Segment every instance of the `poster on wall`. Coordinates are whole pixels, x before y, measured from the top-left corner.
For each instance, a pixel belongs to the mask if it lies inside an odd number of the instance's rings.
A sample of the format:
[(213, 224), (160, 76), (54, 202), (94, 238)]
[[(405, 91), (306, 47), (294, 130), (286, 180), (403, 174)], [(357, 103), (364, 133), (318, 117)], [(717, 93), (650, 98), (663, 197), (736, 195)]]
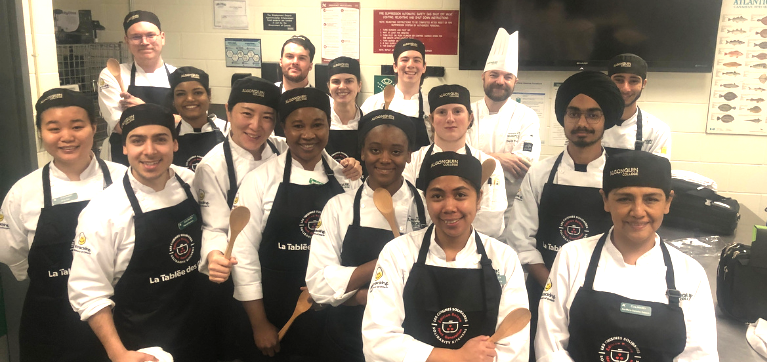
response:
[(268, 31), (296, 31), (297, 28), (296, 23), (296, 13), (263, 13), (263, 30)]
[(245, 39), (225, 38), (225, 51), (226, 67), (259, 68), (261, 67), (261, 39)]
[(323, 63), (328, 63), (335, 58), (341, 56), (345, 56), (359, 60), (360, 26), (360, 2), (321, 2), (322, 39), (322, 49), (321, 54)]
[(396, 43), (403, 38), (413, 38), (421, 41), (425, 44), (427, 54), (446, 55), (457, 55), (458, 45), (459, 10), (374, 10), (374, 53), (386, 53), (391, 54)]
[(767, 71), (767, 5), (743, 5), (736, 1), (723, 4), (719, 28), (715, 61), (712, 71), (712, 81), (707, 124), (707, 133), (767, 135)]
[(214, 2), (214, 28), (219, 29), (229, 29), (248, 30), (249, 26), (248, 22), (246, 0), (218, 0)]
[[(540, 124), (544, 130), (548, 116), (547, 107), (548, 98), (547, 89), (550, 88), (545, 86), (543, 82), (525, 82), (519, 81), (516, 85), (513, 93), (511, 97), (515, 101), (528, 107), (535, 111), (538, 116)], [(547, 144), (545, 136), (541, 138), (542, 144)]]

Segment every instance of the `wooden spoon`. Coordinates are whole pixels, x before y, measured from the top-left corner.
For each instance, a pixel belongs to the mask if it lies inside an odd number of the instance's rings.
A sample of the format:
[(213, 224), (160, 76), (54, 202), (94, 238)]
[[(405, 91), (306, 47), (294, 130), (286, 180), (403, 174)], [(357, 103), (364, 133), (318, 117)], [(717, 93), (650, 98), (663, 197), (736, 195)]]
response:
[(250, 218), (250, 212), (248, 208), (243, 206), (235, 207), (230, 214), (230, 225), (231, 233), (230, 238), (224, 255), (228, 260), (231, 256), (234, 243), (238, 235), (247, 224)]
[(291, 317), (281, 329), (278, 334), (279, 341), (281, 341), (296, 318), (303, 313), (310, 309), (313, 303), (310, 299), (310, 295), (308, 290), (303, 290), (299, 297), (293, 314)]
[(395, 89), (393, 85), (388, 85), (383, 89), (384, 95), (384, 105), (383, 109), (388, 110), (390, 104), (393, 99), (395, 93)]
[(386, 219), (395, 237), (399, 237), (400, 235), (395, 217), (393, 203), (392, 198), (389, 192), (384, 188), (380, 187), (375, 190), (373, 199), (376, 207), (379, 211)]
[(494, 334), (490, 337), (489, 341), (496, 344), (498, 341), (514, 334), (521, 330), (529, 323), (531, 316), (530, 311), (526, 308), (517, 308), (510, 312), (503, 320)]
[(486, 184), (488, 180), (492, 175), (496, 167), (496, 163), (495, 159), (490, 158), (485, 160), (482, 164), (481, 184), (479, 185), (483, 185)]
[(121, 92), (122, 93), (126, 92), (122, 79), (121, 74), (120, 66), (119, 61), (113, 58), (108, 58), (106, 66), (108, 70), (116, 79), (120, 88)]

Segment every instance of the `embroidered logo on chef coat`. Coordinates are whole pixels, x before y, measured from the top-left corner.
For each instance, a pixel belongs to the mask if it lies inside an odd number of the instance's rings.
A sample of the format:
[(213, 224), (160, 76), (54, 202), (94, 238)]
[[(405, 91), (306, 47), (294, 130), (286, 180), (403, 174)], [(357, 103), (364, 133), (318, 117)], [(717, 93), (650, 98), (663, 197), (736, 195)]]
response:
[(549, 292), (553, 286), (552, 281), (550, 278), (548, 278), (543, 291), (541, 298), (541, 300), (547, 300), (553, 302), (555, 301), (556, 297), (555, 295)]
[(192, 156), (186, 160), (186, 167), (193, 171), (195, 171), (197, 166), (201, 161), (203, 156), (195, 155), (193, 156)]
[(169, 254), (173, 261), (180, 264), (187, 262), (194, 254), (194, 243), (190, 235), (184, 234), (179, 234), (171, 242), (169, 250)]
[(377, 267), (375, 271), (375, 281), (376, 281), (380, 280), (383, 276), (383, 271), (381, 267)]
[(233, 201), (233, 206), (237, 206), (238, 205), (239, 197), (239, 193), (237, 193)]
[(340, 151), (332, 154), (331, 157), (336, 161), (340, 163), (340, 161), (344, 159), (350, 157), (345, 153)]
[(206, 193), (203, 189), (198, 189), (198, 202), (200, 205), (201, 206), (205, 207), (209, 206), (209, 203), (205, 201), (204, 202)]
[(104, 79), (105, 78), (99, 78), (98, 83), (99, 88), (103, 90), (104, 89), (108, 89), (109, 87), (109, 83), (108, 85)]
[(9, 229), (9, 225), (8, 224), (4, 222), (4, 215), (1, 210), (0, 213), (0, 229)]
[(459, 309), (450, 307), (439, 311), (435, 316), (432, 323), (432, 329), (435, 336), (439, 341), (445, 344), (453, 344), (461, 340), (466, 333), (469, 327), (468, 319), (465, 313)]
[(518, 132), (508, 132), (506, 136), (506, 142), (509, 143), (515, 143), (518, 141), (520, 133)]
[(79, 245), (84, 245), (86, 242), (86, 238), (83, 232), (81, 232), (78, 236), (78, 237), (77, 241)]
[(601, 344), (599, 353), (601, 362), (637, 362), (641, 361), (641, 351), (635, 343), (629, 339), (624, 337), (616, 336), (608, 339), (603, 343)]
[(299, 228), (305, 237), (310, 238), (312, 237), (320, 221), (321, 210), (312, 210), (305, 214), (302, 218), (299, 224)]
[(586, 221), (582, 218), (576, 215), (572, 215), (564, 218), (560, 224), (559, 228), (562, 238), (568, 241), (578, 240), (587, 237), (589, 234), (589, 227)]
[(89, 247), (83, 245), (86, 243), (86, 238), (83, 232), (82, 232), (72, 241), (71, 246), (71, 251), (76, 252), (87, 255), (91, 255), (91, 251)]
[(529, 142), (524, 142), (523, 145), (523, 151), (528, 152), (532, 152), (533, 150), (533, 144)]

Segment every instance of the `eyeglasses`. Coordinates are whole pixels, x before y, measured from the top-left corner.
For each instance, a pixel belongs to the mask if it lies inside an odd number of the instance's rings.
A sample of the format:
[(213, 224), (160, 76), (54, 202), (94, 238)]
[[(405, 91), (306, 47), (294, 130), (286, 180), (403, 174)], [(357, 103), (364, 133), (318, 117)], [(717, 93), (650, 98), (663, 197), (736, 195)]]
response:
[(599, 111), (579, 112), (581, 111), (568, 110), (565, 116), (566, 120), (571, 122), (575, 122), (579, 121), (582, 116), (585, 116), (587, 123), (591, 124), (595, 124), (601, 121), (604, 117), (603, 112)]
[(144, 38), (146, 38), (146, 41), (149, 42), (154, 41), (158, 34), (152, 33), (146, 33), (148, 34), (140, 35), (142, 34), (133, 35), (128, 38), (132, 43), (141, 43)]

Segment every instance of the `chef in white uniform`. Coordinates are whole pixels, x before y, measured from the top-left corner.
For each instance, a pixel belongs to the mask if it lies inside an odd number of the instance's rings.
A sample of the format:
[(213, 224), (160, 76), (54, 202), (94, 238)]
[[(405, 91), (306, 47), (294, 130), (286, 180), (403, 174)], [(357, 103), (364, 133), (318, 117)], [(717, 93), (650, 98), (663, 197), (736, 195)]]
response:
[(105, 141), (101, 149), (101, 158), (128, 165), (127, 159), (122, 153), (122, 139), (120, 135), (119, 120), (122, 112), (129, 107), (144, 103), (151, 103), (169, 107), (168, 97), (171, 92), (169, 80), (169, 76), (176, 68), (164, 62), (161, 55), (162, 49), (165, 44), (165, 34), (161, 29), (159, 18), (153, 13), (141, 10), (136, 10), (127, 14), (123, 22), (125, 34), (124, 40), (133, 56), (134, 62), (120, 64), (120, 77), (126, 91), (122, 93), (117, 80), (106, 67), (101, 71), (98, 82), (99, 88), (98, 95), (100, 111), (106, 122), (110, 138)]
[(356, 102), (357, 96), (361, 88), (361, 77), (359, 60), (348, 57), (343, 56), (333, 59), (328, 65), (328, 88), (331, 98), (331, 122), (329, 140), (325, 150), (337, 161), (347, 157), (360, 158), (360, 153), (358, 137), (358, 124), (362, 114)]
[[(395, 93), (388, 109), (404, 114), (412, 119), (416, 128), (416, 146), (421, 147), (429, 144), (432, 137), (432, 131), (427, 120), (428, 113), (430, 109), (428, 100), (423, 97), (421, 86), (425, 77), (426, 65), (426, 49), (423, 43), (416, 39), (405, 38), (398, 41), (393, 50), (394, 63), (393, 69), (396, 76)], [(383, 109), (385, 103), (383, 91), (368, 98), (360, 108), (365, 114), (377, 109)]]
[(71, 242), (74, 237), (78, 215), (91, 199), (124, 174), (125, 166), (98, 159), (91, 150), (96, 129), (96, 118), (92, 100), (81, 93), (61, 88), (54, 88), (43, 93), (36, 103), (36, 125), (42, 146), (52, 157), (53, 161), (25, 176), (11, 187), (0, 208), (0, 261), (8, 266), (18, 281), (30, 280), (22, 311), (19, 344), (21, 361), (46, 362), (106, 358), (106, 353), (93, 332), (70, 307), (66, 287), (72, 261)]
[(631, 150), (608, 158), (604, 169), (601, 193), (605, 210), (609, 211), (614, 225), (608, 232), (564, 245), (555, 260), (540, 303), (538, 329), (535, 344), (538, 361), (705, 361), (718, 361), (715, 310), (706, 272), (697, 261), (665, 243), (656, 232), (668, 212), (674, 194), (671, 188), (671, 165), (667, 159), (644, 152)]
[(291, 89), (300, 88), (311, 87), (308, 76), (313, 67), (313, 60), (315, 53), (315, 47), (307, 36), (300, 35), (294, 35), (285, 42), (281, 49), (281, 56), (279, 62), (281, 68), (283, 80), (274, 84), (281, 88), (281, 93)]
[(641, 57), (626, 52), (611, 59), (608, 65), (608, 74), (621, 91), (625, 107), (619, 122), (612, 128), (606, 131), (602, 141), (603, 145), (610, 154), (624, 150), (640, 150), (650, 152), (670, 159), (672, 139), (670, 127), (661, 120), (638, 107), (637, 102), (647, 83), (647, 64)]
[(434, 224), (427, 228), (409, 233), (389, 242), (380, 254), (370, 286), (362, 327), (364, 353), (367, 361), (524, 361), (528, 359), (529, 331), (527, 326), (517, 333), (500, 340), (497, 345), (488, 341), (500, 322), (515, 308), (528, 308), (522, 270), (515, 252), (510, 246), (474, 230), (472, 222), (480, 205), (481, 165), (476, 158), (453, 152), (441, 152), (428, 156), (425, 162), (429, 165), (423, 172), (423, 183), (418, 187), (424, 192), (428, 211)]
[[(472, 127), (473, 117), (470, 106), (470, 93), (465, 87), (458, 85), (441, 85), (431, 89), (429, 93), (429, 103), (432, 107), (429, 119), (434, 131), (434, 143), (428, 146), (424, 146), (412, 154), (411, 159), (403, 173), (406, 180), (418, 185), (417, 181), (426, 164), (423, 160), (427, 155), (440, 152), (449, 151), (470, 155), (482, 162), (493, 157), (481, 151), (468, 145), (466, 141), (467, 129)], [(481, 206), (473, 223), (478, 231), (494, 238), (500, 238), (504, 230), (504, 213), (507, 208), (507, 198), (502, 167), (498, 162), (494, 171), (487, 184), (482, 186)]]
[(210, 283), (196, 269), (200, 258), (201, 218), (199, 207), (190, 187), (194, 174), (188, 169), (172, 165), (173, 152), (176, 148), (174, 116), (163, 108), (153, 104), (143, 104), (125, 109), (120, 119), (125, 144), (124, 148), (131, 166), (124, 176), (93, 199), (80, 215), (75, 238), (72, 244), (73, 259), (68, 288), (71, 305), (90, 326), (104, 345), (111, 360), (150, 361), (155, 359), (136, 350), (157, 346), (170, 353), (176, 361), (213, 361), (210, 338), (204, 335), (207, 330), (205, 283)]

